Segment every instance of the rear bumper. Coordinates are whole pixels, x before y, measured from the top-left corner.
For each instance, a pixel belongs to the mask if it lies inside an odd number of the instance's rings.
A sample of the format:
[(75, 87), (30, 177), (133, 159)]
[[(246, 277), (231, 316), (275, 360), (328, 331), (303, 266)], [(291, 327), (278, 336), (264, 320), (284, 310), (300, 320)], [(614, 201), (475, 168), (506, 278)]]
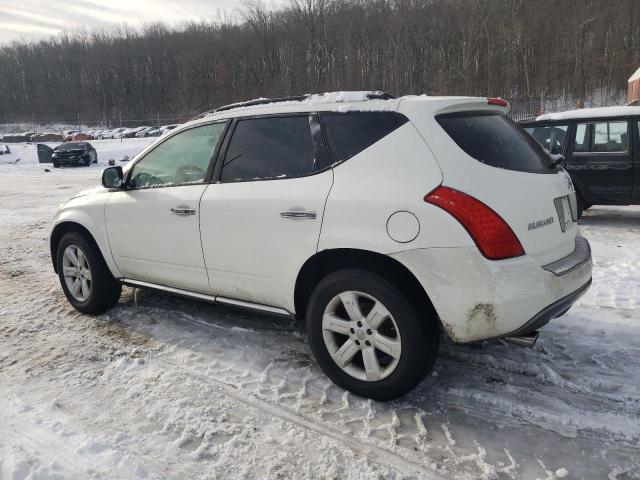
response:
[(589, 245), (585, 238), (577, 237), (575, 250), (563, 259), (541, 267), (530, 255), (501, 261), (490, 261), (483, 257), (475, 247), (426, 249), (411, 250), (390, 255), (406, 266), (421, 283), (429, 296), (440, 318), (443, 328), (454, 341), (465, 342), (523, 334), (535, 330), (566, 311), (588, 288), (591, 282), (592, 263)]

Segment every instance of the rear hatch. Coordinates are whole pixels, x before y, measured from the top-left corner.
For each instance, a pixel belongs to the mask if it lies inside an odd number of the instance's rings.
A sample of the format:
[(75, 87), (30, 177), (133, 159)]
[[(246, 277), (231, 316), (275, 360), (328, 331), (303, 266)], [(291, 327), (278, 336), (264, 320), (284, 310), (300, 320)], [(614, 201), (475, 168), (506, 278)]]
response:
[(569, 176), (562, 168), (552, 166), (552, 159), (537, 142), (520, 127), (505, 116), (506, 108), (489, 104), (486, 99), (467, 99), (455, 103), (434, 108), (428, 116), (426, 110), (416, 117), (421, 131), (429, 133), (423, 136), (435, 154), (443, 174), (443, 185), (463, 192), (484, 203), (498, 214), (509, 226), (517, 236), (526, 254), (534, 258), (543, 266), (571, 253), (574, 249), (577, 232), (575, 192)]

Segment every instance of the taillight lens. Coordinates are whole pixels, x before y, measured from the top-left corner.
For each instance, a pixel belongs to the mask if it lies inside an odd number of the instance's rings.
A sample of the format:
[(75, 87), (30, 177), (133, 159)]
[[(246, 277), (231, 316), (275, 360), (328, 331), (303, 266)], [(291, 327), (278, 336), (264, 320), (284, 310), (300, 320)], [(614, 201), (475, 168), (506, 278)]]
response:
[(440, 186), (424, 197), (425, 201), (441, 208), (456, 218), (468, 232), (483, 255), (488, 259), (497, 260), (520, 256), (525, 254), (524, 250), (516, 235), (501, 217), (489, 207), (480, 201), (460, 191), (444, 186)]
[(488, 97), (487, 100), (489, 105), (494, 105), (504, 107), (509, 107), (509, 102), (501, 98)]

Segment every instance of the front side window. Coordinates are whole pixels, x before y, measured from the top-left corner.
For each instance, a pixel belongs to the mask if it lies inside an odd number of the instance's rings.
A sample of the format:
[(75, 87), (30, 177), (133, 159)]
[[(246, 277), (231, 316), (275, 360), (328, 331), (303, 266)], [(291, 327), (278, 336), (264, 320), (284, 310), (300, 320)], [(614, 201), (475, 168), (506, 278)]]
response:
[(543, 126), (536, 126), (526, 127), (525, 130), (531, 135), (548, 151), (553, 154), (558, 154), (562, 153), (562, 149), (568, 128), (568, 125), (547, 125)]
[(315, 168), (315, 160), (314, 147), (308, 115), (301, 116), (271, 117), (238, 120), (225, 155), (220, 181), (224, 182), (233, 182), (298, 177), (312, 173)]
[(619, 121), (615, 122), (581, 123), (576, 126), (576, 135), (574, 143), (574, 152), (603, 152), (607, 153), (624, 152), (628, 150), (628, 125), (626, 121)]
[(144, 188), (203, 183), (215, 147), (225, 127), (225, 123), (215, 123), (183, 131), (162, 143), (152, 150), (134, 165), (129, 181), (129, 188)]

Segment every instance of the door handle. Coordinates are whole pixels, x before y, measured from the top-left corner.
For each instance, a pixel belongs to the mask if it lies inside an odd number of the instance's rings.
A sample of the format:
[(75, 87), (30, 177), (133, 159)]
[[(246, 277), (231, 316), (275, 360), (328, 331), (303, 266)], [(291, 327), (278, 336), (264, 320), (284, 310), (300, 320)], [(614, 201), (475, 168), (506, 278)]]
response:
[(182, 216), (194, 215), (196, 214), (196, 210), (192, 208), (186, 207), (176, 207), (170, 209), (171, 213)]
[(280, 212), (280, 217), (288, 219), (316, 219), (316, 211), (291, 210), (289, 211), (284, 211)]

